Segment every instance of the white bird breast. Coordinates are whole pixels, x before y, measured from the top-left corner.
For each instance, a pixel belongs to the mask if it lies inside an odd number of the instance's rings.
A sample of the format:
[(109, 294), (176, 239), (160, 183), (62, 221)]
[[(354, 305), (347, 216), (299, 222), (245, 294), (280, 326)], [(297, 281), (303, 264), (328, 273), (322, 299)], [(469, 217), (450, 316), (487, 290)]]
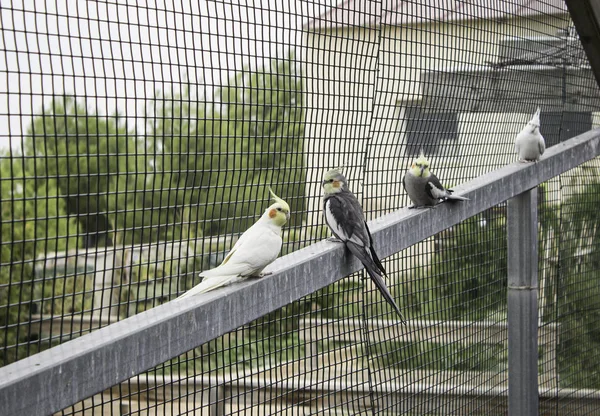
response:
[(329, 199), (325, 205), (325, 218), (328, 225), (331, 229), (334, 234), (342, 239), (348, 239), (344, 232), (342, 228), (340, 227), (333, 214), (330, 205), (331, 201)]

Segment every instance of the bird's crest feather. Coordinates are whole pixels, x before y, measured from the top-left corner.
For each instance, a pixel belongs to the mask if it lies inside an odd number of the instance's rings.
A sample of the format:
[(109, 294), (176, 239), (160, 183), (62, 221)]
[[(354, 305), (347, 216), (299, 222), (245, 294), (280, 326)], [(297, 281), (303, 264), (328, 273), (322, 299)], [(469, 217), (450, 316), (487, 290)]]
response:
[(273, 200), (277, 203), (281, 204), (283, 208), (287, 209), (289, 211), (290, 209), (288, 204), (282, 199), (275, 194), (271, 188), (270, 186), (269, 188), (268, 188)]
[(540, 107), (537, 107), (537, 109), (529, 123), (530, 124), (540, 127), (540, 114), (541, 110)]
[(427, 165), (429, 165), (429, 162), (425, 156), (422, 150), (421, 151), (418, 158), (416, 160), (415, 158), (415, 163), (419, 163)]
[(341, 176), (343, 176), (341, 167), (337, 167), (330, 170), (325, 173), (324, 178), (325, 180), (337, 178)]

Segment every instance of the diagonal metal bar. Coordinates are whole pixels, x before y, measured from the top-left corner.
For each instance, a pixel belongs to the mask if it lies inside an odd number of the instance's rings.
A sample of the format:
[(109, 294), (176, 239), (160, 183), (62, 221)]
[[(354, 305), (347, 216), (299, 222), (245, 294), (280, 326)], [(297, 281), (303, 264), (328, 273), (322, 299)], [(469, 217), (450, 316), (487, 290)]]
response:
[[(178, 302), (170, 302), (12, 364), (0, 369), (0, 414), (5, 415), (22, 415), (51, 414), (125, 380), (330, 284), (360, 269), (362, 264), (347, 255), (340, 244), (323, 241), (278, 259), (270, 268), (273, 274), (263, 279), (253, 280)], [(541, 161), (535, 164), (514, 163), (455, 188), (456, 192), (470, 198), (470, 202), (458, 204), (442, 204), (435, 209), (423, 210), (402, 209), (374, 220), (370, 224), (377, 250), (384, 257), (390, 256), (478, 213), (505, 201), (597, 156), (600, 150), (600, 128), (549, 148)]]
[(587, 56), (598, 85), (600, 86), (600, 2), (597, 0), (564, 0), (579, 35), (580, 40)]

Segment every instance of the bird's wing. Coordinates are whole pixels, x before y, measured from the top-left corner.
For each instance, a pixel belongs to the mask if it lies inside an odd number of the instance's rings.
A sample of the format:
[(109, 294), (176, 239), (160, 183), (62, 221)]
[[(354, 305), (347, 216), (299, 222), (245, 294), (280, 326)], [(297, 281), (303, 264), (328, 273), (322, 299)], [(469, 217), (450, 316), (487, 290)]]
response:
[(258, 273), (274, 260), (275, 260), (280, 251), (282, 245), (282, 241), (281, 237), (268, 228), (256, 223), (244, 233), (236, 243), (231, 251), (224, 260), (221, 265), (215, 268), (201, 273), (200, 275), (207, 278), (216, 276), (229, 275), (249, 276)]
[(189, 296), (203, 293), (243, 280), (249, 276), (258, 274), (261, 271), (268, 265), (275, 260), (280, 251), (282, 244), (281, 236), (276, 233), (270, 228), (258, 223), (256, 223), (244, 233), (236, 243), (233, 248), (220, 265), (213, 269), (205, 271), (200, 274), (203, 278), (202, 282), (194, 287), (178, 298), (178, 300)]
[(426, 192), (429, 197), (436, 199), (445, 198), (447, 195), (447, 191), (440, 182), (438, 178), (432, 173), (427, 180), (428, 180), (426, 188)]
[(350, 193), (340, 193), (326, 197), (325, 204), (325, 220), (335, 236), (344, 242), (351, 241), (358, 245), (365, 246), (369, 245), (369, 237), (361, 207), (354, 195)]
[(540, 134), (539, 142), (538, 147), (539, 145), (539, 154), (542, 155), (545, 151), (546, 147), (544, 138)]

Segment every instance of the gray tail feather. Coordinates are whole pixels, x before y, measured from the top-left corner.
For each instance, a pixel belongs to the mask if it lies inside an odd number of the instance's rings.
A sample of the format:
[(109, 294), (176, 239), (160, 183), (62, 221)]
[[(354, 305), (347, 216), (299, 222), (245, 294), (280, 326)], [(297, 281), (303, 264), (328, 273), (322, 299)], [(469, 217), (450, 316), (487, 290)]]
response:
[(455, 200), (466, 201), (471, 200), (468, 198), (456, 195), (453, 195), (449, 193), (446, 197), (446, 199), (451, 200)]
[(367, 232), (369, 239), (369, 247), (371, 255), (371, 257), (377, 266), (380, 272), (383, 276), (387, 276), (384, 268), (373, 247), (373, 239), (367, 224), (365, 220), (365, 228)]
[(387, 276), (384, 268), (373, 247), (371, 245), (370, 250), (371, 256), (379, 271), (383, 276)]
[(380, 273), (377, 266), (364, 247), (358, 245), (349, 241), (345, 243), (349, 249), (361, 262), (365, 267), (369, 275), (386, 301), (392, 306), (399, 316), (403, 324), (406, 325), (406, 321), (404, 317), (388, 289), (383, 278)]

